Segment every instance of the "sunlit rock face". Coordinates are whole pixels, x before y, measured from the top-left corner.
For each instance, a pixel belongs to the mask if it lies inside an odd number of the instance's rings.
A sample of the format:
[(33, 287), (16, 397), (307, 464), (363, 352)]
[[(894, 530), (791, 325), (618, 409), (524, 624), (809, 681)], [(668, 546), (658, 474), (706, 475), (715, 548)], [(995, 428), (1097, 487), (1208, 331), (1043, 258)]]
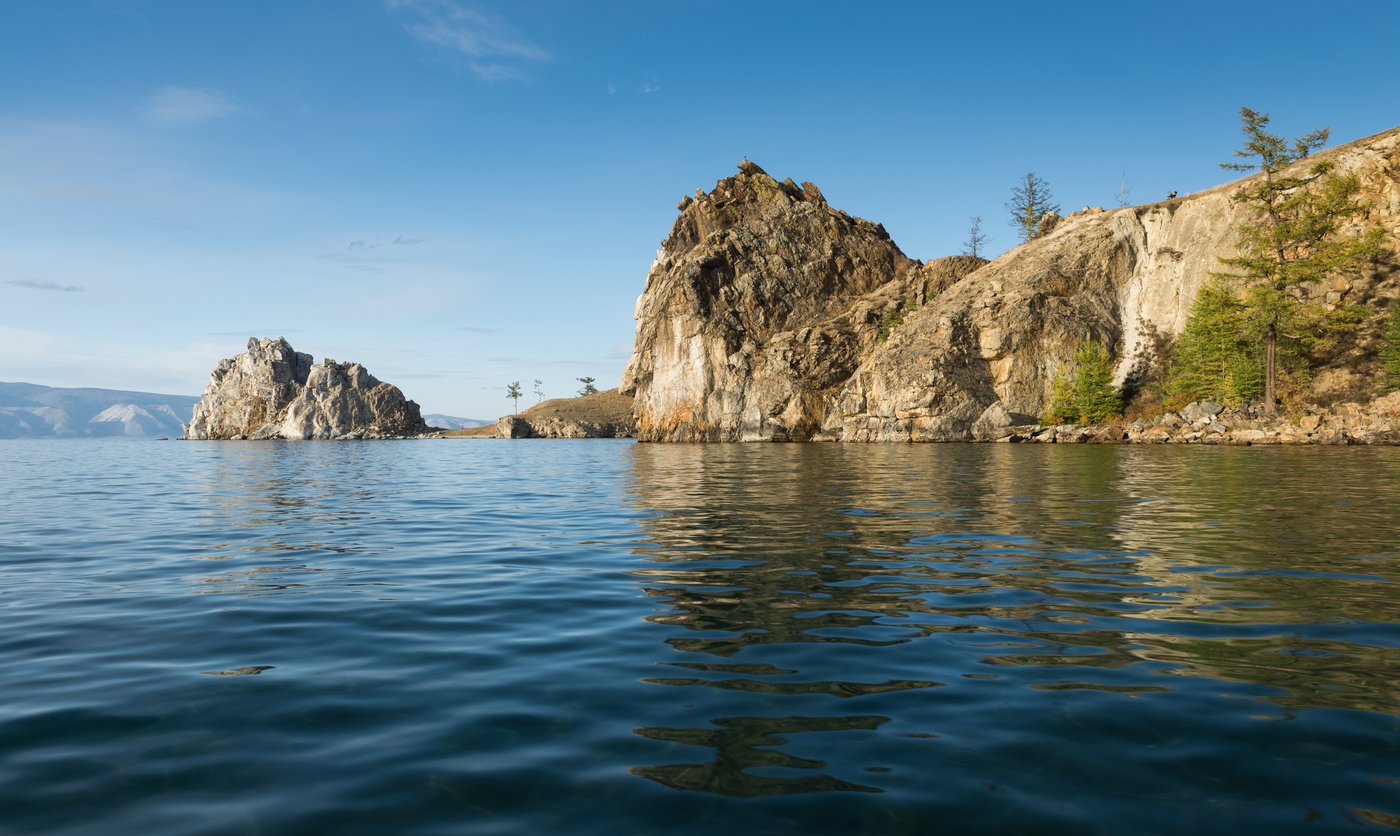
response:
[(417, 403), (406, 399), (396, 386), (379, 381), (358, 363), (338, 363), (329, 359), (316, 365), (309, 354), (297, 352), (283, 338), (267, 339), (251, 338), (246, 353), (219, 362), (185, 432), (186, 439), (302, 439), (381, 438), (414, 435), (427, 431)]
[(636, 397), (637, 436), (643, 440), (726, 441), (807, 439), (816, 432), (834, 395), (880, 338), (883, 320), (927, 299), (982, 261), (976, 259), (952, 258), (926, 268), (903, 254), (882, 227), (832, 208), (814, 184), (777, 181), (746, 160), (737, 175), (718, 182), (714, 190), (680, 202), (681, 214), (657, 256), (636, 309), (636, 346), (619, 389)]
[[(1120, 382), (1157, 336), (1179, 334), (1197, 290), (1235, 249), (1248, 209), (1230, 198), (1240, 183), (1158, 203), (1112, 210), (1087, 208), (1058, 220), (1043, 237), (1014, 248), (991, 262), (959, 256), (920, 264), (904, 256), (881, 227), (830, 208), (814, 185), (778, 182), (747, 161), (738, 174), (680, 203), (681, 214), (652, 267), (636, 309), (637, 339), (621, 388), (635, 395), (638, 437), (645, 440), (799, 440), (894, 441), (993, 438), (1042, 414), (1055, 372), (1070, 365), (1080, 340), (1099, 339), (1117, 359)], [(1359, 275), (1340, 277), (1309, 289), (1314, 301), (1333, 307), (1364, 305), (1375, 314), (1337, 348), (1311, 382), (1310, 396), (1322, 401), (1362, 397), (1372, 388), (1381, 312), (1400, 292), (1393, 259)], [(1339, 173), (1359, 176), (1370, 222), (1384, 227), (1392, 252), (1400, 249), (1400, 128), (1315, 155), (1333, 161)]]

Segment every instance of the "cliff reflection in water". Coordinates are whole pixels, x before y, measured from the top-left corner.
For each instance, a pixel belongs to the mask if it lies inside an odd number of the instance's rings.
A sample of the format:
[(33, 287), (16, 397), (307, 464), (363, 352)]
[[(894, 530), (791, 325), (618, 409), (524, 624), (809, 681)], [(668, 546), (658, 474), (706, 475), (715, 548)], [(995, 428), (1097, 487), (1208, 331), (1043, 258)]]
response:
[[(633, 574), (658, 607), (648, 620), (666, 630), (658, 665), (675, 671), (645, 681), (679, 688), (675, 701), (709, 711), (711, 727), (641, 728), (642, 737), (715, 750), (709, 762), (637, 767), (634, 772), (670, 786), (744, 796), (833, 789), (879, 790), (851, 777), (819, 774), (832, 761), (877, 773), (954, 729), (975, 749), (965, 716), (1001, 704), (1073, 718), (1075, 693), (1120, 694), (1124, 711), (1165, 711), (1181, 689), (1207, 680), (1214, 693), (1255, 701), (1265, 714), (1327, 707), (1400, 714), (1400, 698), (1387, 684), (1400, 679), (1394, 648), (1357, 641), (1367, 622), (1392, 623), (1400, 465), (1393, 451), (1013, 447), (1008, 445), (738, 446), (637, 445), (632, 500), (644, 511), (645, 565)], [(827, 758), (776, 752), (783, 745), (844, 754)], [(1339, 469), (1368, 477), (1347, 482)]]
[[(371, 566), (324, 568), (312, 564), (316, 559), (369, 551), (353, 534), (394, 521), (376, 518), (372, 509), (381, 492), (377, 480), (384, 478), (365, 449), (351, 444), (332, 445), (270, 442), (246, 443), (228, 442), (208, 445), (210, 464), (207, 481), (195, 487), (204, 509), (200, 526), (228, 537), (210, 545), (199, 559), (229, 562), (225, 571), (198, 578), (198, 592), (209, 594), (230, 594), (242, 597), (300, 593), (312, 588), (354, 584), (356, 576), (372, 571)], [(276, 455), (268, 455), (268, 445), (275, 445)]]

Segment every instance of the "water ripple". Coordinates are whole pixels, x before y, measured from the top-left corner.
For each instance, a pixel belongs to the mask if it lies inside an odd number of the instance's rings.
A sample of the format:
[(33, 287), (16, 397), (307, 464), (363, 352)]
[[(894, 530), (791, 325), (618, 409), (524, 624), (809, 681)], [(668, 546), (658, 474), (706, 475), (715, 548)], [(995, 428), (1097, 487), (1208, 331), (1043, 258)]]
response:
[(0, 630), (0, 832), (361, 833), (641, 832), (1282, 833), (1394, 828), (1400, 820), (1400, 619), (1395, 592), (1400, 576), (1400, 450), (981, 447), (977, 446), (635, 445), (627, 442), (155, 443), (119, 440), (1, 443)]

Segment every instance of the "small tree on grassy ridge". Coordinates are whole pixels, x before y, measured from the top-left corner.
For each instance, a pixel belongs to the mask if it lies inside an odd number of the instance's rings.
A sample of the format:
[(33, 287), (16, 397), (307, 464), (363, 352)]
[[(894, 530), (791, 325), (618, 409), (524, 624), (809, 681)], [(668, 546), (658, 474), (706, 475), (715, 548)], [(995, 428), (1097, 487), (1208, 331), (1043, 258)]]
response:
[(537, 404), (543, 401), (544, 393), (542, 387), (543, 379), (534, 379), (533, 382), (534, 386), (533, 390), (537, 397)]
[(584, 385), (578, 392), (578, 396), (585, 396), (595, 394), (598, 392), (595, 385), (595, 377), (580, 377), (575, 379)]
[(1400, 391), (1400, 298), (1391, 303), (1391, 312), (1384, 336), (1385, 344), (1380, 353), (1382, 365), (1381, 388), (1383, 392)]
[(507, 398), (514, 400), (514, 412), (518, 414), (518, 399), (523, 395), (520, 382), (516, 381), (507, 385)]

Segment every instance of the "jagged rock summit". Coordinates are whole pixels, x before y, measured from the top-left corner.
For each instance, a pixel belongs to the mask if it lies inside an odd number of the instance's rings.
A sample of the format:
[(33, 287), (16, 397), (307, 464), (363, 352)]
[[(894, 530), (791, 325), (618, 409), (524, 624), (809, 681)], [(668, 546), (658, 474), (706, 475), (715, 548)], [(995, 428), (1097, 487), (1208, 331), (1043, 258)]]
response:
[(377, 380), (358, 363), (338, 363), (328, 358), (316, 365), (309, 354), (296, 352), (284, 338), (272, 339), (250, 338), (247, 352), (221, 361), (212, 372), (210, 383), (196, 407), (184, 434), (187, 439), (308, 439), (385, 438), (417, 435), (428, 431), (417, 403), (406, 399), (398, 387)]
[(688, 441), (806, 440), (819, 429), (827, 407), (864, 357), (888, 334), (881, 329), (984, 262), (960, 256), (922, 265), (904, 255), (882, 227), (830, 207), (815, 184), (775, 180), (754, 163), (744, 159), (737, 175), (719, 181), (712, 192), (682, 199), (680, 215), (654, 261), (636, 308), (636, 343), (619, 391), (634, 396), (638, 439)]
[[(1046, 224), (1044, 235), (989, 262), (960, 255), (919, 264), (905, 256), (880, 226), (834, 210), (815, 186), (775, 180), (746, 160), (737, 174), (679, 203), (680, 215), (653, 264), (636, 307), (636, 343), (620, 389), (634, 395), (639, 440), (704, 441), (813, 440), (880, 441), (995, 439), (1042, 414), (1055, 373), (1072, 364), (1076, 346), (1086, 336), (1104, 343), (1118, 360), (1117, 381), (1122, 381), (1160, 337), (1179, 335), (1198, 288), (1232, 254), (1248, 210), (1232, 199), (1239, 182), (1167, 201), (1106, 211), (1088, 208)], [(1373, 314), (1313, 377), (1307, 396), (1318, 404), (1373, 397), (1378, 335), (1388, 305), (1400, 303), (1400, 273), (1393, 258), (1365, 275), (1336, 277), (1310, 290), (1318, 303), (1335, 308), (1359, 304)], [(1370, 222), (1383, 227), (1390, 252), (1400, 252), (1400, 127), (1317, 154), (1359, 178)]]

